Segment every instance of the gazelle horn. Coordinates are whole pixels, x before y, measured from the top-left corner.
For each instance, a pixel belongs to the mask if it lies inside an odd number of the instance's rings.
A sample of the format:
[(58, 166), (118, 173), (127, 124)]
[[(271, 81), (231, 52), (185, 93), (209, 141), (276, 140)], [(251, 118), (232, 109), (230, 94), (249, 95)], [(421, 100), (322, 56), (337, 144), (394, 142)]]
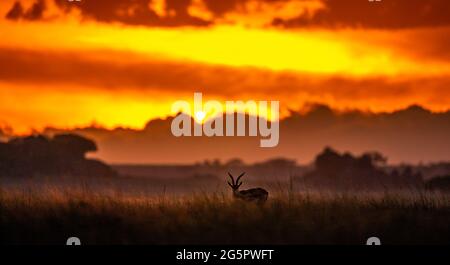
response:
[(232, 181), (232, 185), (235, 185), (235, 182), (233, 177), (228, 171), (228, 174)]
[[(246, 173), (244, 171), (241, 175), (240, 174), (236, 180), (236, 184), (239, 184), (239, 181), (241, 177)], [(241, 183), (242, 183), (242, 182), (241, 181)]]

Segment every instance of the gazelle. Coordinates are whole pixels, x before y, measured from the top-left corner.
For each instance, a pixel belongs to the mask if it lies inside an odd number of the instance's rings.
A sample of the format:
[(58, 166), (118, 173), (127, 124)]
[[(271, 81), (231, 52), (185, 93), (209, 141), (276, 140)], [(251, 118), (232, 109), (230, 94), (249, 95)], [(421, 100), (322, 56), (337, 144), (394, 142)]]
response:
[(245, 172), (238, 176), (235, 182), (234, 178), (228, 171), (228, 174), (231, 179), (231, 184), (228, 180), (228, 184), (232, 189), (234, 198), (242, 199), (242, 200), (260, 203), (264, 203), (267, 200), (268, 196), (268, 192), (265, 190), (261, 188), (254, 188), (246, 190), (239, 191), (239, 188), (242, 184), (242, 180), (240, 183), (239, 181), (241, 178), (245, 173)]

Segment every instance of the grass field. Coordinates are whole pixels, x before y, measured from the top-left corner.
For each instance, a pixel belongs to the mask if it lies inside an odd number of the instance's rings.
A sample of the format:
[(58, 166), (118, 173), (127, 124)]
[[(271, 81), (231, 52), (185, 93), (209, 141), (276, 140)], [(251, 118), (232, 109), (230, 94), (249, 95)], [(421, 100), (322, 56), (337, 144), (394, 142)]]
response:
[(236, 201), (227, 194), (218, 193), (210, 194), (201, 194), (179, 197), (165, 195), (151, 196), (124, 194), (118, 192), (102, 193), (87, 190), (49, 189), (38, 193), (24, 190), (2, 190), (0, 201), (0, 226), (3, 244), (64, 244), (66, 239), (71, 236), (79, 237), (84, 244), (363, 244), (368, 237), (375, 236), (381, 238), (384, 244), (441, 244), (450, 242), (450, 201), (447, 195), (426, 193), (410, 194), (406, 196), (383, 194), (360, 195), (315, 193), (286, 195), (282, 193), (270, 197), (266, 204), (262, 206)]

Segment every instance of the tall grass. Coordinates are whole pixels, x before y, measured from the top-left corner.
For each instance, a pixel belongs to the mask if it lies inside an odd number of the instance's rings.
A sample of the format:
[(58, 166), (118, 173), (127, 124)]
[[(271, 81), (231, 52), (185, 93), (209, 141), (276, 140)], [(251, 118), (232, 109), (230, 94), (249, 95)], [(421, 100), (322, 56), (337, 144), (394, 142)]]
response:
[(290, 187), (288, 192), (281, 189), (273, 193), (265, 205), (261, 206), (234, 200), (228, 193), (219, 191), (214, 193), (198, 192), (188, 196), (176, 196), (165, 193), (155, 196), (125, 193), (115, 190), (98, 191), (86, 188), (48, 188), (39, 192), (23, 189), (2, 189), (0, 193), (0, 228), (2, 232), (2, 243), (11, 244), (64, 244), (67, 237), (78, 236), (84, 244), (364, 244), (367, 237), (378, 236), (384, 244), (437, 244), (450, 242), (450, 201), (448, 195), (436, 193), (331, 193), (316, 192), (296, 193)]

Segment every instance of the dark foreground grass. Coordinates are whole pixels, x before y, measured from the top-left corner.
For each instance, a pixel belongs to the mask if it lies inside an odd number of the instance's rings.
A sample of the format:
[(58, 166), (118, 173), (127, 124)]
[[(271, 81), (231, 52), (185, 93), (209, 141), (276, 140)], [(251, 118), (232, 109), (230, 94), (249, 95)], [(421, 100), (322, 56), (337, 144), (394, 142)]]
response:
[(364, 244), (366, 239), (371, 236), (376, 236), (382, 239), (383, 244), (448, 244), (450, 240), (450, 204), (447, 196), (431, 194), (414, 196), (407, 198), (389, 195), (375, 196), (325, 195), (302, 195), (273, 197), (262, 207), (252, 204), (235, 201), (231, 198), (220, 194), (191, 196), (187, 198), (170, 198), (166, 196), (152, 197), (111, 194), (97, 195), (93, 192), (74, 192), (50, 191), (40, 194), (21, 192), (12, 192), (2, 190), (0, 200), (0, 221), (1, 239), (3, 244), (64, 244), (66, 239), (71, 236), (79, 237), (84, 244)]

